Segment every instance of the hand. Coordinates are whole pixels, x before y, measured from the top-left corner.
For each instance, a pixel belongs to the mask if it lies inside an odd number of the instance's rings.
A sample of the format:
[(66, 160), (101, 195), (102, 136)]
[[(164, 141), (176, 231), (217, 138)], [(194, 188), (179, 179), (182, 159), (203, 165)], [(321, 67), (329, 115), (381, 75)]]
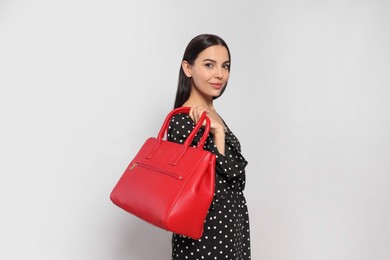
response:
[[(217, 115), (212, 115), (205, 107), (195, 105), (191, 107), (189, 114), (190, 118), (195, 122), (195, 125), (199, 120), (204, 111), (205, 112), (206, 112), (210, 120), (210, 130), (213, 134), (217, 132), (224, 132), (224, 125), (219, 122), (222, 120), (218, 120), (215, 118), (219, 116)], [(205, 120), (203, 123), (202, 121), (202, 126), (205, 126), (206, 122)]]
[[(225, 155), (225, 134), (223, 121), (219, 118), (218, 114), (215, 112), (210, 113), (206, 108), (199, 106), (195, 105), (191, 107), (189, 114), (190, 118), (196, 123), (198, 122), (203, 112), (206, 112), (210, 120), (210, 131), (213, 135), (214, 142), (220, 154)], [(202, 123), (203, 127), (206, 123), (205, 121)]]
[[(207, 109), (203, 107), (195, 105), (193, 106), (192, 106), (189, 112), (189, 113), (190, 118), (194, 121), (195, 125), (199, 120), (200, 118), (203, 113), (204, 112), (209, 113)], [(204, 126), (205, 124), (205, 120), (202, 125)]]

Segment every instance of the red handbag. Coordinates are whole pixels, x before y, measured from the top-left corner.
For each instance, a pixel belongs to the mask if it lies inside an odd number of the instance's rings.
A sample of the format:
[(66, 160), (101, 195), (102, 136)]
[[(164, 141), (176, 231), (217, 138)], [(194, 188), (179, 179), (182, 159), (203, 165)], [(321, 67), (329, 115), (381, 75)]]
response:
[[(169, 231), (196, 239), (202, 237), (204, 222), (214, 194), (215, 172), (215, 154), (202, 149), (208, 136), (210, 128), (210, 121), (204, 112), (200, 119), (183, 144), (174, 143), (163, 139), (167, 132), (167, 127), (172, 116), (179, 113), (188, 113), (190, 108), (176, 108), (168, 114), (160, 130), (157, 138), (152, 137), (147, 140), (126, 169), (111, 193), (110, 197), (113, 203), (128, 212), (151, 224)], [(196, 147), (190, 146), (196, 134), (201, 127), (205, 119), (206, 125), (202, 137)]]

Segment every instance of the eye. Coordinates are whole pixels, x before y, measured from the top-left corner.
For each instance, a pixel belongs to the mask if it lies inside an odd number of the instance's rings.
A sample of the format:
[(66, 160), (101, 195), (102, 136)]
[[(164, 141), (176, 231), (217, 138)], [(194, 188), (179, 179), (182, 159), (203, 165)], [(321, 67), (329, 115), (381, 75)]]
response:
[(224, 69), (229, 70), (230, 70), (230, 64), (224, 64), (223, 67)]
[(206, 62), (205, 67), (209, 68), (213, 68), (213, 64), (211, 63), (207, 63)]

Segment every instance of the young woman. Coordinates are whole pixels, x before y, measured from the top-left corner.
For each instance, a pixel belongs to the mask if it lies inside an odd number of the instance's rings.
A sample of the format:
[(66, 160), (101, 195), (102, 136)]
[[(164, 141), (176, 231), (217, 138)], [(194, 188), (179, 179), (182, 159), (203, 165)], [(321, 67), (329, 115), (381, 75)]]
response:
[[(207, 112), (211, 122), (210, 132), (204, 148), (216, 154), (216, 183), (214, 197), (205, 221), (204, 232), (200, 240), (194, 240), (174, 233), (172, 239), (172, 260), (210, 260), (214, 259), (243, 260), (250, 260), (250, 243), (249, 220), (246, 202), (243, 192), (245, 185), (245, 169), (247, 162), (241, 154), (240, 143), (214, 108), (213, 101), (222, 95), (226, 87), (229, 78), (231, 61), (229, 49), (225, 41), (216, 35), (202, 34), (191, 40), (185, 51), (180, 69), (177, 93), (174, 108), (184, 106), (191, 107), (190, 114), (180, 114), (173, 117), (170, 123), (168, 131), (168, 140), (182, 144), (188, 134), (192, 130), (199, 119), (203, 111)], [(200, 130), (193, 143), (195, 146), (202, 134)]]

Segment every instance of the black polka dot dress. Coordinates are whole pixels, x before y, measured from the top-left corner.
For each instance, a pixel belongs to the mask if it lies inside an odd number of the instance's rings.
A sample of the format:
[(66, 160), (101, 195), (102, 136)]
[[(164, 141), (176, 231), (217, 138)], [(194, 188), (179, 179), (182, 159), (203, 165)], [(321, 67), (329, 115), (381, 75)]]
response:
[[(245, 169), (247, 162), (241, 154), (240, 143), (228, 127), (225, 137), (225, 155), (220, 154), (214, 143), (211, 132), (209, 135), (205, 144), (204, 149), (213, 152), (216, 156), (216, 180), (214, 197), (205, 221), (204, 232), (201, 238), (196, 240), (174, 233), (172, 237), (172, 260), (220, 260), (224, 259), (231, 260), (247, 260), (251, 259), (250, 252), (250, 237), (248, 212), (245, 198), (243, 192), (245, 185)], [(185, 139), (193, 129), (195, 125), (187, 114), (180, 114), (173, 116), (170, 122), (168, 132), (168, 140), (179, 143), (184, 143)], [(192, 145), (195, 146), (203, 133), (202, 128), (194, 139)]]

